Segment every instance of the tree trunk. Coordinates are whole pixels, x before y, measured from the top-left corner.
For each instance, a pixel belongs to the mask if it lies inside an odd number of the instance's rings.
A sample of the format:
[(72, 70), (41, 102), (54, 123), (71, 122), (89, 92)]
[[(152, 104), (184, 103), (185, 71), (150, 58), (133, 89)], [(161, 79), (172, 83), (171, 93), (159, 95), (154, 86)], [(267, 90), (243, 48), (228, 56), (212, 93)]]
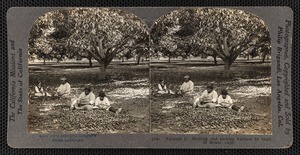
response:
[(139, 55), (137, 55), (137, 60), (136, 64), (139, 65), (140, 63), (141, 56)]
[(100, 69), (99, 80), (103, 80), (106, 79), (106, 69), (105, 62), (99, 62), (100, 64)]
[(170, 64), (171, 60), (171, 54), (169, 54), (168, 61)]
[(247, 60), (251, 59), (250, 58), (250, 54), (247, 55)]
[(230, 71), (230, 66), (231, 64), (229, 60), (227, 59), (228, 60), (224, 60), (224, 75), (225, 77), (229, 77), (230, 73), (229, 69)]
[(46, 60), (45, 56), (43, 59), (43, 65), (47, 64), (46, 63), (45, 60)]
[(88, 58), (89, 62), (89, 67), (92, 67), (92, 57), (90, 57)]
[(122, 62), (124, 62), (124, 57), (121, 58)]
[(213, 56), (214, 60), (214, 65), (217, 66), (217, 60), (216, 56)]
[(263, 54), (262, 59), (262, 63), (266, 62), (265, 61), (265, 57), (266, 59), (267, 54)]
[(265, 61), (265, 56), (263, 56), (262, 61), (263, 64)]

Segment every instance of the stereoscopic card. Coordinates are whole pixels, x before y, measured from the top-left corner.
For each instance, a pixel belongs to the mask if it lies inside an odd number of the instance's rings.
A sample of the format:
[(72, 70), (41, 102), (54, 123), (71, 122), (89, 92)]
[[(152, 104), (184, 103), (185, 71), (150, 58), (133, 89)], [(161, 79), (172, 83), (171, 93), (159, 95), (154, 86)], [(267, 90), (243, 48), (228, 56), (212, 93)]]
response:
[(8, 55), (8, 118), (7, 143), (14, 148), (220, 148), (289, 148), (293, 142), (291, 75), (293, 12), (289, 7), (83, 7), (67, 8), (57, 7), (13, 7), (7, 11)]

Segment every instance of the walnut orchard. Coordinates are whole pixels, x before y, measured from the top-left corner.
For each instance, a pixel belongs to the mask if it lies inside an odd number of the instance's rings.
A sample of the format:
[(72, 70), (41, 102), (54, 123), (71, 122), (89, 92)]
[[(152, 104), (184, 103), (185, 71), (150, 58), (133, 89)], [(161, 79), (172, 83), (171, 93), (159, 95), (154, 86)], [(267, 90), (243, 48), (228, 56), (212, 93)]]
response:
[(258, 17), (250, 13), (241, 10), (216, 8), (180, 9), (167, 13), (156, 20), (150, 30), (145, 21), (133, 14), (119, 9), (105, 8), (78, 8), (72, 9), (59, 10), (47, 13), (36, 20), (33, 25), (30, 33), (29, 44), (29, 60), (41, 59), (45, 62), (54, 59), (58, 61), (65, 59), (79, 59), (88, 58), (92, 66), (91, 59), (95, 60), (99, 65), (99, 79), (103, 79), (107, 78), (106, 73), (107, 67), (113, 60), (118, 58), (122, 59), (135, 57), (138, 64), (142, 58), (166, 57), (171, 58), (181, 57), (184, 59), (191, 56), (196, 57), (210, 56), (214, 57), (214, 62), (217, 63), (216, 58), (220, 58), (224, 63), (224, 76), (230, 76), (230, 68), (239, 55), (255, 56), (260, 55), (263, 62), (270, 54), (270, 34), (264, 22)]
[[(166, 82), (173, 84), (171, 90), (177, 88), (183, 73), (191, 76), (200, 93), (209, 80), (225, 86), (229, 84), (230, 92), (238, 94), (232, 97), (237, 101), (247, 101), (247, 103), (258, 103), (269, 100), (270, 91), (268, 79), (261, 79), (260, 74), (264, 77), (269, 77), (269, 60), (266, 65), (257, 62), (263, 62), (270, 57), (270, 36), (264, 22), (256, 16), (241, 10), (213, 8), (181, 9), (170, 12), (153, 21), (151, 29), (147, 27), (146, 23), (135, 15), (118, 9), (98, 8), (79, 8), (75, 9), (60, 10), (47, 13), (36, 20), (30, 32), (29, 47), (29, 80), (30, 85), (40, 80), (47, 86), (56, 88), (60, 77), (66, 77), (72, 86), (71, 93), (77, 100), (79, 94), (94, 93), (90, 98), (102, 97), (99, 92), (103, 90), (114, 108), (123, 108), (122, 113), (116, 117), (111, 113), (99, 110), (88, 111), (72, 110), (64, 105), (70, 101), (66, 99), (54, 100), (33, 99), (29, 105), (29, 132), (50, 132), (54, 131), (69, 132), (94, 131), (114, 133), (119, 132), (149, 132), (149, 100), (150, 90), (159, 77), (165, 78)], [(204, 109), (197, 111), (187, 111), (186, 102), (181, 102), (176, 98), (167, 99), (153, 100), (151, 114), (157, 125), (156, 131), (164, 131), (177, 132), (199, 132), (191, 126), (203, 126), (203, 129), (215, 128), (216, 124), (212, 122), (211, 117), (204, 117), (211, 112)], [(244, 114), (241, 118), (229, 116), (223, 108), (210, 109), (219, 116), (225, 116), (230, 121), (237, 118), (239, 119), (223, 128), (230, 129), (231, 125), (235, 127), (248, 126), (257, 118), (254, 113)], [(190, 130), (174, 131), (174, 121), (180, 124), (182, 119), (182, 126), (189, 126)], [(198, 113), (205, 113), (199, 118), (207, 121), (200, 122), (192, 117)], [(260, 58), (250, 60), (245, 63), (243, 57), (256, 57)], [(257, 70), (258, 74), (251, 74), (254, 66)], [(268, 109), (267, 105), (261, 104), (262, 109)], [(258, 100), (249, 94), (259, 95)], [(223, 122), (221, 118), (216, 118), (216, 122)], [(266, 126), (265, 131), (270, 133), (269, 126)], [(90, 83), (91, 89), (83, 86)], [(75, 107), (82, 103), (76, 101)], [(269, 123), (269, 118), (262, 120)], [(238, 83), (231, 86), (232, 81)], [(166, 130), (159, 127), (165, 125)], [(167, 106), (162, 105), (164, 100)], [(257, 83), (258, 77), (261, 85)], [(207, 57), (213, 57), (208, 61)], [(172, 101), (179, 103), (175, 105)], [(98, 119), (99, 115), (104, 116)], [(256, 85), (251, 81), (256, 81)], [(157, 68), (162, 70), (156, 71)]]

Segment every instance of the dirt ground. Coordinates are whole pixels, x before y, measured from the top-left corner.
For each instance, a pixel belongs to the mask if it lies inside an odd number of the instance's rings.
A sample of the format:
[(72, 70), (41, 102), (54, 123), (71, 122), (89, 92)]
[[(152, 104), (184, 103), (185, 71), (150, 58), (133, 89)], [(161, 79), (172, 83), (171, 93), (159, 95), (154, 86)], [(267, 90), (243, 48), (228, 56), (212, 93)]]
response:
[(208, 134), (272, 134), (271, 99), (271, 89), (270, 85), (271, 79), (271, 70), (270, 63), (251, 63), (239, 62), (234, 64), (231, 68), (231, 74), (230, 78), (223, 77), (223, 66), (208, 66), (198, 63), (187, 63), (188, 65), (181, 65), (181, 63), (175, 62), (171, 63), (155, 63), (151, 64), (151, 88), (156, 89), (159, 79), (164, 79), (171, 90), (175, 91), (178, 90), (183, 81), (183, 75), (189, 75), (195, 86), (195, 96), (201, 95), (208, 83), (213, 83), (219, 95), (222, 88), (227, 88), (234, 103), (239, 106), (245, 105), (245, 110), (240, 114), (230, 109), (224, 108), (192, 108), (192, 104), (193, 97), (187, 97), (179, 98), (172, 95), (155, 96), (151, 96), (151, 133), (173, 133)]
[[(125, 102), (121, 104), (114, 104), (113, 107), (122, 107), (123, 111), (117, 116), (113, 113), (103, 110), (96, 109), (88, 111), (89, 110), (70, 110), (66, 104), (57, 102), (53, 104), (53, 100), (45, 101), (41, 106), (38, 102), (32, 102), (29, 106), (29, 132), (32, 133), (140, 133), (149, 132), (149, 118), (145, 116), (148, 114), (147, 105), (137, 104), (138, 103), (146, 103), (142, 100), (136, 99), (129, 102)], [(143, 110), (137, 110), (139, 109), (145, 109)]]
[[(68, 81), (71, 85), (71, 98), (67, 99), (37, 98), (32, 98), (29, 103), (28, 131), (31, 133), (144, 133), (149, 132), (149, 80), (148, 82), (149, 70), (147, 64), (138, 66), (132, 65), (121, 65), (115, 64), (107, 69), (108, 77), (109, 80), (102, 81), (98, 80), (99, 68), (97, 67), (88, 68), (86, 64), (62, 64), (58, 65), (54, 64), (42, 65), (31, 65), (29, 68), (30, 75), (29, 82), (32, 90), (34, 85), (38, 80), (42, 80), (45, 86), (55, 88), (59, 86), (59, 78), (63, 76), (67, 77)], [(88, 83), (92, 84), (92, 89), (96, 96), (100, 90), (104, 90), (107, 96), (111, 102), (113, 107), (117, 108), (121, 107), (122, 109), (121, 113), (117, 116), (113, 113), (107, 111), (96, 109), (90, 111), (86, 110), (70, 110), (68, 104), (83, 91), (84, 85)]]
[[(45, 86), (55, 88), (59, 86), (59, 78), (63, 76), (67, 77), (72, 87), (71, 98), (58, 100), (49, 98), (32, 98), (29, 103), (28, 130), (31, 133), (150, 133), (167, 133), (171, 134), (175, 133), (198, 134), (272, 134), (271, 101), (271, 86), (270, 88), (271, 63), (243, 62), (237, 61), (231, 68), (231, 77), (227, 78), (223, 77), (223, 65), (214, 66), (210, 63), (189, 61), (185, 62), (180, 61), (171, 63), (163, 62), (151, 62), (150, 73), (148, 64), (134, 65), (131, 63), (114, 63), (107, 68), (107, 74), (108, 80), (102, 81), (98, 80), (99, 72), (99, 67), (95, 67), (89, 68), (87, 64), (61, 63), (63, 64), (49, 63), (45, 66), (40, 64), (31, 64), (29, 67), (29, 82), (31, 91), (38, 80), (42, 80)], [(190, 103), (191, 98), (180, 98), (172, 96), (149, 96), (150, 93), (156, 89), (159, 79), (165, 79), (166, 83), (171, 90), (176, 91), (183, 82), (183, 76), (189, 74), (195, 85), (195, 95), (200, 94), (208, 83), (214, 83), (217, 92), (220, 93), (221, 88), (228, 87), (229, 93), (235, 104), (239, 106), (244, 105), (245, 109), (240, 115), (232, 110), (224, 108), (216, 108), (214, 109), (202, 108), (193, 109)], [(117, 116), (110, 112), (96, 109), (90, 111), (84, 110), (70, 110), (67, 105), (77, 96), (83, 91), (84, 84), (91, 83), (94, 94), (104, 89), (114, 108), (122, 107), (122, 112)]]

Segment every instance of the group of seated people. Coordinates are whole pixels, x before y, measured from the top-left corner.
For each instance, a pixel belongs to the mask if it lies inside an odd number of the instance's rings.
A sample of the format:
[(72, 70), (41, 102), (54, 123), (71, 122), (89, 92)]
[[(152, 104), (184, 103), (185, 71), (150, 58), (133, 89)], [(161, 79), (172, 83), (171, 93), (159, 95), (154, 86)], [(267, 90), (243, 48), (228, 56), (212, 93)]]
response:
[(103, 91), (100, 91), (97, 98), (96, 98), (94, 93), (92, 91), (90, 85), (86, 85), (84, 89), (84, 92), (81, 93), (78, 98), (72, 101), (70, 108), (73, 109), (83, 109), (88, 110), (97, 109), (106, 110), (114, 113), (118, 115), (121, 111), (122, 109), (120, 108), (116, 109), (112, 107), (110, 102)]
[(181, 86), (178, 92), (174, 93), (173, 91), (166, 87), (168, 86), (166, 85), (164, 80), (162, 79), (159, 80), (158, 89), (157, 93), (160, 94), (169, 94), (174, 95), (174, 94), (178, 96), (184, 96), (182, 95), (188, 96), (192, 95), (194, 86), (194, 83), (191, 81), (189, 76), (188, 75), (184, 76), (184, 82)]
[[(207, 108), (224, 107), (234, 110), (240, 113), (244, 110), (244, 106), (239, 107), (239, 106), (233, 104), (233, 102), (231, 98), (228, 94), (228, 90), (227, 89), (223, 89), (221, 90), (221, 94), (219, 97), (218, 94), (214, 89), (213, 84), (209, 84), (204, 92), (202, 92), (201, 96), (197, 95), (194, 98), (193, 103), (193, 107)], [(167, 87), (164, 81), (164, 80), (161, 79), (159, 84), (158, 85), (158, 94), (173, 94), (181, 96), (186, 96), (190, 97), (194, 95), (194, 83), (193, 83), (188, 75), (184, 76), (184, 81), (180, 88), (178, 92), (175, 93), (169, 89)]]
[[(194, 97), (193, 103), (193, 107), (199, 107), (201, 108), (208, 107), (206, 108), (224, 107), (240, 112), (238, 113), (243, 112), (244, 106), (239, 107), (239, 106), (233, 104), (232, 100), (228, 93), (227, 89), (221, 89), (221, 94), (219, 97), (212, 84), (209, 84), (204, 92), (199, 96)], [(112, 107), (108, 99), (103, 91), (100, 91), (97, 98), (96, 98), (94, 93), (93, 93), (90, 85), (85, 85), (84, 91), (76, 99), (71, 102), (70, 109), (84, 109), (88, 110), (95, 109), (101, 109), (113, 112), (117, 114), (123, 110), (120, 108), (116, 109)], [(179, 90), (175, 93), (171, 90), (167, 88), (167, 86), (164, 81), (165, 80), (160, 80), (160, 83), (158, 85), (158, 89), (157, 94), (170, 94), (180, 96), (193, 96), (194, 87), (194, 83), (193, 83), (188, 75), (184, 76), (184, 81)], [(35, 87), (35, 96), (53, 96), (61, 98), (68, 98), (70, 94), (71, 90), (71, 86), (70, 85), (65, 77), (61, 78), (61, 83), (54, 94), (52, 95), (45, 91), (40, 80)]]
[(40, 97), (45, 96), (51, 97), (50, 96), (60, 97), (62, 98), (69, 97), (71, 91), (71, 87), (69, 83), (68, 83), (66, 78), (64, 77), (63, 77), (59, 80), (61, 80), (61, 84), (60, 85), (57, 89), (55, 93), (51, 95), (46, 89), (45, 91), (41, 81), (38, 81), (37, 85), (35, 87), (35, 91), (34, 96)]
[[(97, 97), (97, 99), (95, 95), (92, 91), (91, 87), (89, 84), (85, 85), (84, 90), (79, 96), (70, 103), (70, 109), (81, 109), (88, 110), (97, 109), (106, 110), (114, 113), (117, 115), (121, 112), (121, 108), (116, 109), (112, 107), (110, 102), (103, 91), (100, 91)], [(52, 95), (46, 91), (44, 89), (40, 80), (37, 85), (36, 87), (35, 85), (35, 96), (39, 97), (46, 96), (53, 96), (59, 98), (70, 98), (71, 87), (66, 78), (64, 77), (62, 78), (61, 79), (61, 83), (54, 94)]]

